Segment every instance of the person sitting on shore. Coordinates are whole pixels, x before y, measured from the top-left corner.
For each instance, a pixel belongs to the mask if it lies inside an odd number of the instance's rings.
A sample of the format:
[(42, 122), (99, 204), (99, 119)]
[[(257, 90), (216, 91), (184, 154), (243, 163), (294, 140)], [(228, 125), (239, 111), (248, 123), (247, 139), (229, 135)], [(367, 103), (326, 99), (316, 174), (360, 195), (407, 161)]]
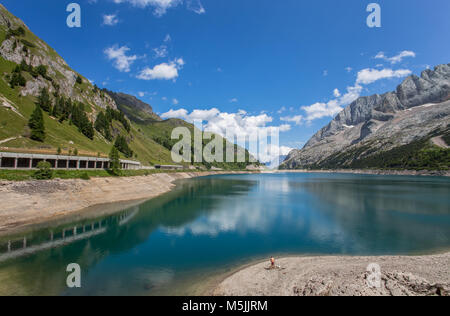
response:
[(276, 268), (275, 267), (275, 260), (273, 256), (270, 258), (271, 267), (270, 265), (271, 270), (272, 269)]

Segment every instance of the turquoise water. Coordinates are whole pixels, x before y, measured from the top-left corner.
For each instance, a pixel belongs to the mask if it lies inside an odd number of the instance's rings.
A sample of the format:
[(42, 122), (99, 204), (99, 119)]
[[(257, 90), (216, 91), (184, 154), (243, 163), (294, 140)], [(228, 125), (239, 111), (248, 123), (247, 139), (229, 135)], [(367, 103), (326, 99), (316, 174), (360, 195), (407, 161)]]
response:
[[(345, 254), (349, 255), (416, 254), (450, 249), (450, 180), (445, 178), (348, 175), (332, 174), (255, 174), (206, 177), (181, 181), (175, 190), (162, 196), (108, 217), (75, 221), (67, 224), (57, 224), (20, 236), (0, 238), (0, 294), (85, 295), (124, 295), (199, 294), (214, 277), (249, 261), (290, 254)], [(65, 270), (68, 263), (79, 263), (82, 269), (82, 289), (67, 289), (65, 285), (67, 274)], [(62, 229), (66, 243), (61, 246), (49, 243), (52, 230), (54, 241), (62, 239)], [(26, 249), (38, 248), (27, 254), (23, 254), (23, 237), (27, 237)], [(7, 240), (11, 240), (13, 257), (7, 258)], [(54, 248), (39, 249), (47, 245)]]

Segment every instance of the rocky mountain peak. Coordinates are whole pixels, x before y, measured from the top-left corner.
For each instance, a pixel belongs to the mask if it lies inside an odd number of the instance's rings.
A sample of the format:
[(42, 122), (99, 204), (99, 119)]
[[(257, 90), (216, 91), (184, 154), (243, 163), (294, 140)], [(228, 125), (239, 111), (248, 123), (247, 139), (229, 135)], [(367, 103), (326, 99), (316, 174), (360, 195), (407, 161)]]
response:
[[(0, 4), (0, 32), (5, 33), (5, 38), (0, 45), (0, 56), (9, 61), (19, 64), (23, 62), (33, 67), (45, 66), (48, 77), (38, 76), (27, 81), (26, 86), (21, 89), (20, 94), (25, 97), (26, 95), (37, 96), (42, 88), (47, 88), (51, 93), (57, 92), (64, 96), (95, 107), (105, 108), (109, 106), (115, 109), (117, 108), (114, 100), (94, 87), (86, 78), (83, 78), (83, 87), (77, 85), (76, 80), (78, 76), (82, 77), (70, 68), (63, 58), (58, 55), (56, 51), (35, 35), (31, 31), (21, 20), (11, 14), (4, 6)], [(18, 32), (22, 30), (25, 32)]]
[[(433, 70), (429, 69), (423, 71), (420, 77), (413, 75), (408, 77), (393, 91), (381, 95), (377, 94), (371, 96), (361, 97), (354, 101), (335, 117), (330, 123), (315, 134), (307, 143), (302, 150), (295, 150), (290, 153), (283, 165), (290, 167), (294, 167), (316, 164), (330, 156), (359, 145), (370, 143), (377, 144), (378, 148), (388, 149), (412, 141), (419, 136), (424, 137), (428, 134), (438, 129), (445, 130), (450, 123), (448, 115), (450, 111), (449, 107), (450, 93), (450, 64), (437, 65)], [(403, 125), (403, 130), (398, 128)]]
[(440, 103), (450, 99), (450, 64), (444, 64), (435, 67), (434, 70), (426, 70), (422, 72), (421, 77), (414, 75), (408, 77), (397, 87), (396, 91), (387, 93), (382, 95), (377, 94), (370, 96), (360, 97), (349, 105), (330, 122), (327, 126), (322, 129), (309, 140), (304, 148), (311, 147), (318, 143), (325, 138), (336, 134), (344, 130), (350, 126), (355, 126), (373, 119), (380, 121), (386, 121), (392, 118), (392, 114), (413, 107), (429, 103)]

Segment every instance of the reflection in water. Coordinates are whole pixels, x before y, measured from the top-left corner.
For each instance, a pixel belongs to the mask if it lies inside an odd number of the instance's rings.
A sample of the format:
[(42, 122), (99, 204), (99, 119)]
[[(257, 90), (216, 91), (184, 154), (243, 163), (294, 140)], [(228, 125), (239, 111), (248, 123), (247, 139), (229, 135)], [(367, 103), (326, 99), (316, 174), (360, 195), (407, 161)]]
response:
[[(276, 175), (218, 176), (181, 181), (174, 191), (113, 216), (83, 221), (32, 232), (23, 236), (11, 236), (0, 239), (0, 294), (106, 295), (111, 294), (188, 294), (185, 286), (200, 281), (217, 272), (240, 262), (269, 255), (293, 253), (342, 254), (400, 254), (429, 251), (450, 246), (450, 183), (449, 179), (339, 175), (274, 174)], [(82, 268), (82, 289), (70, 290), (65, 287), (67, 263), (79, 263)]]
[(352, 177), (343, 179), (318, 179), (314, 181), (302, 182), (290, 182), (291, 186), (297, 190), (302, 189), (321, 199), (322, 203), (316, 207), (317, 211), (322, 212), (335, 223), (341, 227), (352, 239), (360, 243), (360, 252), (367, 253), (379, 252), (384, 253), (396, 253), (425, 250), (435, 247), (436, 243), (444, 245), (448, 242), (450, 222), (450, 187), (448, 181), (442, 183), (432, 179), (411, 180), (394, 177), (372, 177), (357, 179)]

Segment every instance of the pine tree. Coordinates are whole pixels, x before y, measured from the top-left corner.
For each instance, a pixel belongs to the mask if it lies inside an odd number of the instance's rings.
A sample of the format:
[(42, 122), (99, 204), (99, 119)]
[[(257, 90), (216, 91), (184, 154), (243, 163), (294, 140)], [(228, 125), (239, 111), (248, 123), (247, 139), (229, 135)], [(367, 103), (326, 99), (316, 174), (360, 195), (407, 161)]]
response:
[(133, 157), (133, 152), (129, 147), (125, 137), (120, 135), (118, 135), (115, 142), (114, 147), (115, 147), (121, 152), (125, 155), (125, 157), (129, 158)]
[(120, 173), (120, 159), (119, 152), (115, 146), (112, 147), (109, 157), (110, 159), (110, 168), (111, 172), (115, 175), (119, 175)]
[(60, 104), (62, 114), (61, 112), (61, 115), (59, 121), (61, 123), (65, 121), (63, 120), (69, 119), (72, 112), (72, 102), (70, 98), (65, 99), (63, 98)]
[(84, 111), (84, 106), (81, 102), (77, 105), (73, 106), (71, 121), (73, 125), (77, 126), (79, 131), (84, 135), (90, 139), (92, 140), (95, 134), (93, 126), (87, 115)]
[(38, 97), (37, 101), (37, 105), (39, 105), (41, 109), (47, 112), (49, 112), (51, 109), (51, 103), (50, 96), (47, 89), (46, 88), (42, 88)]
[(128, 133), (130, 132), (131, 128), (131, 126), (128, 120), (123, 112), (119, 110), (115, 110), (110, 107), (107, 107), (106, 114), (106, 118), (107, 120), (111, 125), (112, 121), (112, 120), (116, 120), (122, 123), (123, 126)]
[(47, 67), (43, 65), (40, 65), (36, 67), (35, 70), (36, 71), (39, 76), (40, 74), (43, 78), (47, 78)]
[(20, 65), (20, 69), (21, 71), (30, 72), (34, 69), (33, 68), (31, 65), (27, 64), (28, 63), (24, 60), (23, 59)]
[(103, 133), (105, 126), (107, 126), (106, 118), (103, 112), (100, 112), (97, 116), (95, 123), (95, 128), (98, 132)]
[(10, 82), (9, 82), (12, 89), (13, 87), (13, 90), (16, 86), (20, 86), (24, 87), (26, 84), (26, 80), (22, 75), (20, 72), (13, 72)]
[(43, 115), (42, 111), (39, 105), (36, 105), (35, 109), (30, 118), (28, 124), (31, 130), (31, 134), (30, 138), (37, 141), (43, 142), (45, 139), (45, 129)]
[(95, 132), (92, 124), (87, 117), (88, 116), (84, 116), (83, 119), (83, 121), (81, 131), (85, 136), (92, 140), (93, 140)]
[(105, 137), (108, 141), (112, 141), (112, 137), (110, 129), (110, 122), (108, 122), (106, 115), (102, 112), (100, 112), (97, 117), (95, 124), (95, 129)]
[(17, 86), (22, 86), (23, 88), (26, 84), (26, 80), (21, 73), (22, 69), (23, 68), (19, 65), (18, 65), (13, 70), (11, 78), (9, 82), (12, 89), (13, 89)]
[(65, 105), (65, 100), (63, 96), (60, 96), (56, 101), (54, 107), (53, 106), (52, 116), (54, 116), (56, 118), (61, 117), (64, 111)]

